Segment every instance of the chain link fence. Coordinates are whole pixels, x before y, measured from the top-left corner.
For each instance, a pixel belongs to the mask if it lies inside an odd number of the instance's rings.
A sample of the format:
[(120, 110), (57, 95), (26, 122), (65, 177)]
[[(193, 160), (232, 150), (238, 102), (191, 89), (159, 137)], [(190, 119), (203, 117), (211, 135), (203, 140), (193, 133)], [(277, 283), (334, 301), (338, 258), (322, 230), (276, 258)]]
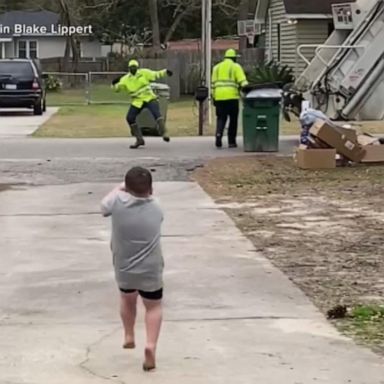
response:
[(78, 73), (44, 72), (49, 77), (46, 81), (47, 91), (47, 105), (52, 106), (87, 105), (94, 104), (128, 104), (129, 100), (127, 96), (124, 92), (118, 93), (112, 89), (111, 84), (114, 79), (125, 74), (124, 72), (100, 72)]
[(89, 104), (125, 104), (129, 103), (129, 98), (125, 92), (116, 92), (111, 88), (111, 84), (114, 79), (119, 77), (125, 74), (124, 72), (89, 72)]
[(75, 73), (53, 72), (46, 72), (45, 74), (49, 76), (46, 81), (47, 95), (47, 105), (52, 106), (79, 105), (84, 105), (89, 104), (89, 73)]

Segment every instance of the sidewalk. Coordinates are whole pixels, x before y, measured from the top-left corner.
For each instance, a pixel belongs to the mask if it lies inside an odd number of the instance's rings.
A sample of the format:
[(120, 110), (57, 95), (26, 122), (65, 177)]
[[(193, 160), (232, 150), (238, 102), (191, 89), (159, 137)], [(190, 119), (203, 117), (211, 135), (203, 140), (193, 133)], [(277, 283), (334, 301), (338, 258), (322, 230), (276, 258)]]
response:
[(0, 115), (1, 124), (0, 127), (0, 139), (2, 140), (8, 138), (24, 138), (34, 132), (42, 125), (52, 117), (60, 108), (51, 107), (41, 116), (34, 116), (32, 110), (1, 110)]
[(99, 200), (111, 186), (104, 184), (74, 184), (66, 186), (43, 187), (0, 193), (0, 250), (0, 374), (2, 383), (53, 384), (151, 383), (172, 384), (223, 384), (310, 384), (384, 384), (384, 360), (339, 335), (296, 287), (255, 250), (229, 219), (195, 183), (157, 183), (156, 188), (165, 210), (164, 247), (166, 258), (165, 322), (159, 351), (158, 372), (151, 374), (141, 373), (143, 333), (142, 317), (139, 321), (138, 349), (130, 353), (121, 349), (122, 336), (117, 309), (117, 296), (113, 281), (109, 243), (108, 221), (97, 214)]

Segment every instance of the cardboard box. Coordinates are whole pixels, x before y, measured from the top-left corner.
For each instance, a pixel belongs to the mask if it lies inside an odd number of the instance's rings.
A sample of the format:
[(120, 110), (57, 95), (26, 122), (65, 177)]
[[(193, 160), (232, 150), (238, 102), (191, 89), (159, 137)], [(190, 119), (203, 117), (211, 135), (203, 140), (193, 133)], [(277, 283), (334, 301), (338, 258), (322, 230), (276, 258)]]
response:
[(372, 136), (367, 134), (362, 134), (364, 135), (358, 135), (358, 143), (363, 146), (372, 145), (380, 145), (380, 142), (378, 138)]
[(363, 163), (375, 163), (384, 162), (384, 145), (368, 145), (364, 147), (365, 151), (365, 155), (361, 161)]
[(295, 155), (295, 161), (298, 167), (302, 169), (331, 169), (336, 168), (336, 149), (303, 149), (297, 148)]
[(349, 129), (332, 126), (321, 120), (319, 120), (314, 124), (310, 130), (311, 134), (327, 144), (331, 147), (336, 149), (337, 153), (343, 156), (349, 160), (356, 162), (360, 162), (363, 158), (365, 154), (365, 149), (358, 143), (356, 131)]
[(329, 149), (330, 147), (330, 146), (319, 139), (317, 137), (310, 135), (309, 139), (308, 137), (309, 147), (312, 148), (322, 148)]
[(338, 126), (335, 126), (336, 129), (341, 133), (346, 136), (349, 140), (356, 141), (357, 141), (358, 137), (357, 131), (351, 128), (342, 127)]

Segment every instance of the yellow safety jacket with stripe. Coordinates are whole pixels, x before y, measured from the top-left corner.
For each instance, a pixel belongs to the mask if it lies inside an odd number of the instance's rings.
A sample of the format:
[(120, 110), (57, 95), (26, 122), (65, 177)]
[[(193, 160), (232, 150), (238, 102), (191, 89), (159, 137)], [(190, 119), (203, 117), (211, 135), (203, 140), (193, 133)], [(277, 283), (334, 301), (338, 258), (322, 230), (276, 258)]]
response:
[(230, 59), (223, 59), (225, 60), (215, 66), (213, 70), (212, 77), (212, 96), (215, 101), (236, 100), (240, 99), (240, 88), (248, 85), (248, 82), (242, 66)]
[(122, 77), (118, 83), (114, 87), (116, 91), (124, 91), (128, 93), (132, 100), (131, 105), (138, 108), (142, 108), (143, 104), (157, 99), (156, 95), (153, 91), (150, 83), (167, 76), (167, 70), (154, 71), (147, 69), (138, 69), (137, 73), (134, 75), (130, 73)]

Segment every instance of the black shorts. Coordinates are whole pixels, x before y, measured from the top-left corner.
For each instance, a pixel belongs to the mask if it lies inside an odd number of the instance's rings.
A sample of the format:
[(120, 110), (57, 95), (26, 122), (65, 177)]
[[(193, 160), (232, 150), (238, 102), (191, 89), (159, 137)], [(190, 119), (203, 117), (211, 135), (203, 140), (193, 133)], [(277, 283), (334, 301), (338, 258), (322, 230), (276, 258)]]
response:
[[(163, 289), (160, 289), (160, 290), (149, 292), (139, 290), (138, 292), (141, 297), (147, 300), (161, 300), (163, 297)], [(137, 292), (137, 290), (129, 290), (121, 289), (120, 287), (120, 292), (127, 294), (129, 294)]]

